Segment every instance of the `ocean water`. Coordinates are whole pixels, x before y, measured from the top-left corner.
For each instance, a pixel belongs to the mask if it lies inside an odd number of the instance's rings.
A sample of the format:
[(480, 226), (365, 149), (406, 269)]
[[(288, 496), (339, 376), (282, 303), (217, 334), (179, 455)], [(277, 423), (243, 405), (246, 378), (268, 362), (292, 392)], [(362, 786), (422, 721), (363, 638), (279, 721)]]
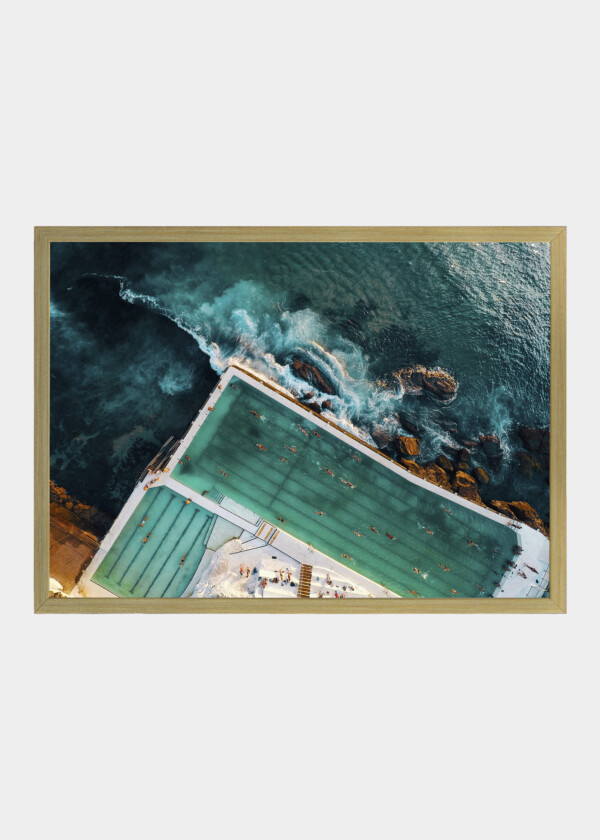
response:
[[(231, 361), (271, 377), (295, 395), (314, 389), (295, 375), (290, 362), (297, 357), (318, 367), (335, 391), (329, 398), (338, 423), (369, 440), (376, 427), (403, 434), (407, 419), (419, 428), (422, 462), (485, 433), (498, 435), (504, 452), (499, 469), (493, 470), (481, 451), (474, 448), (470, 464), (483, 466), (491, 476), (483, 498), (529, 501), (545, 520), (548, 516), (548, 474), (541, 469), (528, 478), (520, 474), (515, 454), (524, 448), (517, 435), (518, 426), (548, 426), (549, 420), (550, 255), (547, 243), (487, 244), (337, 243), (109, 244), (60, 243), (51, 248), (51, 476), (74, 495), (116, 514), (145, 464), (169, 435), (181, 436), (220, 374)], [(445, 404), (430, 396), (402, 393), (390, 374), (406, 365), (440, 366), (458, 380), (458, 394)], [(328, 395), (315, 393), (320, 402)]]

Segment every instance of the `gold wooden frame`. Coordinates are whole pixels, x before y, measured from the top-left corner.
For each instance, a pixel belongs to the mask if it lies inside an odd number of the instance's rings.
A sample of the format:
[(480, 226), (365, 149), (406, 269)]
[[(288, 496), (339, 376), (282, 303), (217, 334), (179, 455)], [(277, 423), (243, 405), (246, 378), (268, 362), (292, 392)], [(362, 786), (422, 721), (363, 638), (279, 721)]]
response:
[[(566, 227), (36, 227), (34, 234), (35, 366), (35, 435), (34, 610), (39, 613), (361, 613), (566, 613)], [(550, 551), (550, 597), (541, 599), (348, 599), (332, 601), (316, 599), (197, 599), (49, 598), (49, 337), (50, 247), (51, 242), (135, 242), (353, 242), (549, 242), (551, 250), (551, 399), (550, 510), (551, 528)]]

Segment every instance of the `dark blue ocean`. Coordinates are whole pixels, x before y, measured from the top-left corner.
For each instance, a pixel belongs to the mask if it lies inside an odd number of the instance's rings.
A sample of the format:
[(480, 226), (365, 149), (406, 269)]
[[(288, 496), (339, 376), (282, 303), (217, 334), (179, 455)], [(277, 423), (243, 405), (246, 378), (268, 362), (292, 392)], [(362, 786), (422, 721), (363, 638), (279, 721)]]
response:
[[(116, 515), (144, 466), (169, 435), (181, 436), (225, 367), (232, 361), (267, 375), (297, 394), (308, 389), (292, 372), (291, 360), (298, 357), (318, 367), (333, 387), (332, 408), (338, 422), (368, 438), (377, 427), (403, 435), (407, 418), (419, 431), (423, 463), (481, 435), (496, 434), (504, 451), (501, 464), (494, 471), (475, 447), (470, 465), (482, 465), (491, 475), (484, 499), (527, 500), (548, 520), (548, 473), (540, 469), (527, 478), (519, 472), (516, 453), (524, 448), (517, 434), (518, 426), (547, 427), (549, 420), (550, 258), (547, 243), (491, 244), (60, 244), (51, 247), (51, 477), (80, 499)], [(390, 374), (413, 363), (440, 367), (454, 375), (459, 387), (455, 399), (444, 404), (428, 394), (402, 394)]]

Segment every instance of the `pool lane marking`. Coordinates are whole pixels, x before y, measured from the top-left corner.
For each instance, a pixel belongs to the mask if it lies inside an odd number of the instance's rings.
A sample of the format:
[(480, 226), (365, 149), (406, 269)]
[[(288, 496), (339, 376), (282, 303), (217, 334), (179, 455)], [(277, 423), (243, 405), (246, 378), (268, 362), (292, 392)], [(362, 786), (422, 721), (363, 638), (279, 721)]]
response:
[[(214, 525), (214, 523), (218, 517), (212, 514), (208, 513), (207, 520), (202, 526), (191, 547), (187, 554), (190, 555), (195, 547), (197, 542), (203, 531), (205, 526), (211, 523)], [(159, 597), (163, 598), (179, 571), (179, 566), (175, 571), (169, 582)], [(212, 532), (211, 528), (208, 527), (206, 537), (202, 545), (202, 554), (200, 558), (201, 560)], [(199, 564), (198, 562), (196, 569), (198, 568)]]
[[(180, 536), (174, 547), (168, 555), (142, 597), (147, 597), (149, 592), (171, 557), (172, 557), (183, 538), (190, 527), (195, 517), (199, 510), (196, 510), (190, 521)], [(178, 571), (182, 567), (177, 567), (171, 579), (159, 597), (163, 597), (164, 593), (168, 588)], [(199, 532), (200, 535), (210, 520), (208, 516), (207, 516)]]
[[(135, 537), (136, 533), (139, 533), (139, 525), (138, 528), (132, 532), (130, 537), (123, 548), (118, 554), (116, 558), (107, 575), (107, 579), (109, 578), (116, 565), (123, 555), (132, 539)], [(151, 504), (144, 515), (147, 517), (154, 505), (158, 500), (160, 493), (157, 493)], [(133, 515), (133, 511), (130, 518), (131, 519)]]
[[(164, 537), (159, 542), (143, 570), (130, 590), (132, 595), (141, 578), (145, 573), (168, 534), (180, 511), (179, 511), (170, 524)], [(169, 502), (159, 520), (160, 521), (167, 512), (173, 502), (178, 498), (174, 496)], [(125, 572), (119, 582), (120, 585), (125, 575)], [(185, 503), (185, 501), (182, 506), (182, 510)]]

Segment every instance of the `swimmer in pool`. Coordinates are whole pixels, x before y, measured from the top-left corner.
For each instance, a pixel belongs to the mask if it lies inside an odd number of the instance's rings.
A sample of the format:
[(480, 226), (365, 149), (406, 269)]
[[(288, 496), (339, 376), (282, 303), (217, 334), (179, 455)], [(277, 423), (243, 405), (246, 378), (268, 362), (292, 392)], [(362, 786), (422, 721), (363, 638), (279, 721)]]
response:
[(325, 515), (324, 512), (320, 511), (315, 511), (315, 514), (320, 516), (324, 516)]
[(355, 455), (350, 456), (355, 460), (355, 461), (360, 462), (361, 458)]
[(321, 470), (327, 472), (329, 475), (334, 476), (334, 474), (329, 468), (325, 467), (321, 467)]
[(360, 537), (364, 537), (365, 535), (359, 532), (354, 530), (353, 532), (356, 536)]
[(373, 526), (369, 526), (369, 529), (375, 533), (378, 533), (378, 529), (377, 529)]
[(468, 545), (472, 546), (473, 547), (478, 547), (477, 544), (470, 540), (467, 540)]
[(265, 447), (261, 444), (256, 444), (257, 448), (258, 448), (262, 451), (267, 451), (266, 447)]
[(182, 567), (185, 561), (186, 557), (186, 555), (183, 555), (180, 560), (179, 563), (179, 567)]
[(427, 533), (433, 535), (434, 533), (434, 532), (428, 529), (423, 526), (423, 528), (426, 532)]
[(250, 414), (255, 416), (259, 418), (260, 419), (262, 419), (262, 415), (261, 415), (257, 412), (253, 410), (250, 410)]
[(444, 506), (443, 505), (441, 506), (444, 511), (451, 515), (453, 515), (452, 511)]
[(143, 527), (147, 520), (147, 517), (144, 517), (142, 521), (139, 526), (139, 527)]
[(290, 447), (286, 445), (285, 448), (290, 451), (296, 454), (297, 452), (296, 446)]
[(219, 471), (224, 477), (228, 477), (228, 473), (227, 473), (220, 468), (219, 467)]
[(284, 462), (289, 463), (289, 462), (286, 457), (281, 456), (280, 459), (281, 462)]
[(311, 430), (311, 433), (316, 436), (320, 438), (322, 436), (319, 433), (313, 430)]
[(388, 533), (384, 534), (389, 538), (393, 540), (395, 540), (397, 539), (390, 534)]

